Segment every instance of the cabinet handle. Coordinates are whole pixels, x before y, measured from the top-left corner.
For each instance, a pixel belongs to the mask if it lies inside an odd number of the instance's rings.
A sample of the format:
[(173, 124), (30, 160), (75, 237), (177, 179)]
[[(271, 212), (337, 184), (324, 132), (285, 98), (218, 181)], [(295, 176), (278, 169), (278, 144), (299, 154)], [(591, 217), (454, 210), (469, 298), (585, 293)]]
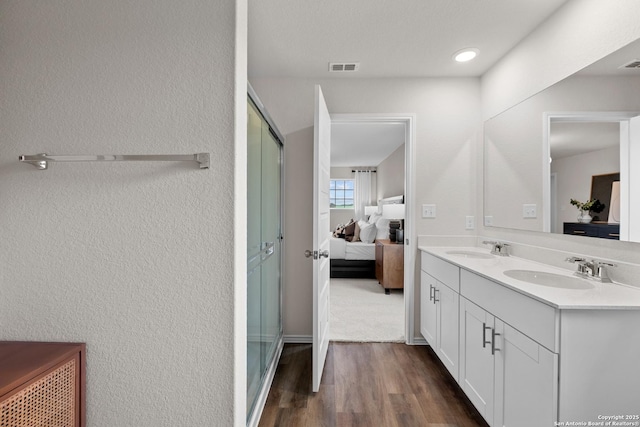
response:
[(436, 296), (436, 292), (439, 292), (439, 290), (434, 287), (433, 303), (435, 304), (435, 303), (440, 301)]
[(578, 230), (573, 230), (573, 234), (586, 234), (586, 231)]
[(496, 351), (500, 351), (500, 349), (496, 348), (495, 338), (496, 336), (500, 336), (501, 334), (495, 332), (495, 329), (492, 329), (491, 351), (491, 352), (494, 356)]
[(619, 233), (609, 233), (609, 236), (614, 237), (619, 237)]
[(429, 301), (433, 301), (433, 290), (436, 288), (432, 285), (430, 285), (430, 288)]
[(488, 327), (487, 328), (486, 323), (483, 322), (483, 348), (486, 348), (486, 344), (491, 344), (491, 341), (487, 341), (486, 338), (486, 330), (489, 329), (494, 330), (490, 327)]

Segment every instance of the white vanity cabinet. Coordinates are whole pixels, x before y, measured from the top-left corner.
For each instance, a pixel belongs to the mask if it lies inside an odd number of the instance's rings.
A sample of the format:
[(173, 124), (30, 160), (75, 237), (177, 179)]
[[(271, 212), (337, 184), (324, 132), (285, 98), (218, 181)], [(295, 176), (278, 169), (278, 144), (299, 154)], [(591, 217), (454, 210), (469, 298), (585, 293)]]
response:
[(494, 327), (494, 317), (486, 311), (462, 297), (460, 303), (460, 372), (459, 383), (464, 392), (481, 414), (490, 424), (493, 419), (494, 403), (494, 357), (491, 351), (491, 332)]
[(459, 268), (436, 257), (423, 253), (422, 260), (420, 305), (421, 307), (420, 330), (422, 334), (454, 378), (458, 380), (459, 342)]
[(497, 426), (534, 427), (553, 424), (558, 418), (557, 398), (558, 394), (558, 356), (531, 337), (536, 337), (554, 348), (557, 311), (551, 307), (470, 272), (462, 269), (460, 281), (461, 286), (460, 333), (460, 383), (463, 390), (490, 425)]
[(493, 426), (511, 426), (534, 427), (548, 425), (553, 425), (552, 421), (557, 419), (558, 363), (558, 355), (553, 353), (517, 330), (496, 318), (495, 325), (496, 336), (495, 365), (495, 390), (494, 419)]
[(461, 300), (460, 363), (460, 385), (465, 393), (483, 416), (493, 426), (529, 426), (534, 427), (553, 424), (557, 417), (557, 375), (558, 359), (556, 355), (533, 340), (462, 296)]
[[(546, 269), (519, 259), (490, 259), (485, 262), (455, 258), (448, 262), (448, 248), (432, 251), (439, 256), (423, 251), (421, 261), (421, 332), (470, 400), (490, 425), (504, 427), (551, 426), (569, 422), (600, 423), (603, 417), (614, 415), (624, 417), (617, 420), (640, 422), (640, 290), (613, 284), (593, 284), (591, 288), (583, 290), (518, 285), (502, 273), (510, 269)], [(458, 345), (451, 344), (451, 337), (458, 337)], [(452, 319), (452, 313), (458, 313), (458, 322)]]

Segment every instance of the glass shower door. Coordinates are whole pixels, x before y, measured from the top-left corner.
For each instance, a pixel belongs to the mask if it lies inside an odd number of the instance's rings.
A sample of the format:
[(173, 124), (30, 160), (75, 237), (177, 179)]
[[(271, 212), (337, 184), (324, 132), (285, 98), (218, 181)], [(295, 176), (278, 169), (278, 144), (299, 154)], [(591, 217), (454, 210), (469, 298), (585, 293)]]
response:
[(263, 364), (261, 346), (261, 317), (260, 313), (261, 299), (261, 285), (262, 277), (261, 248), (262, 237), (261, 232), (261, 215), (262, 195), (261, 174), (262, 164), (261, 155), (262, 121), (260, 115), (249, 102), (248, 109), (247, 184), (247, 318), (247, 407), (249, 412), (260, 388), (261, 376), (261, 368)]
[(262, 134), (262, 235), (265, 252), (263, 257), (261, 307), (261, 334), (265, 355), (265, 369), (275, 354), (277, 341), (281, 331), (281, 296), (280, 287), (281, 279), (280, 275), (281, 257), (281, 228), (281, 204), (280, 147), (279, 143), (272, 135), (267, 124), (263, 121)]
[(280, 142), (273, 136), (268, 125), (253, 103), (248, 101), (248, 158), (247, 243), (247, 400), (247, 418), (251, 415), (257, 396), (261, 389), (267, 368), (275, 355), (278, 341), (282, 334), (281, 307), (281, 169), (282, 158)]

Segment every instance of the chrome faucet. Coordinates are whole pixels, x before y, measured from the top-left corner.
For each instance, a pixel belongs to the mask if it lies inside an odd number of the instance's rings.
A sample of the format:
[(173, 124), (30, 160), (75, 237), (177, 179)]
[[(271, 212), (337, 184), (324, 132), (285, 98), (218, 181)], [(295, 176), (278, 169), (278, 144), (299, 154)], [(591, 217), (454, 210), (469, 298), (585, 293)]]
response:
[(604, 283), (610, 283), (612, 282), (608, 275), (608, 271), (607, 267), (616, 267), (616, 264), (609, 263), (593, 259), (588, 262), (585, 258), (577, 257), (570, 257), (565, 259), (566, 262), (575, 263), (577, 264), (577, 269), (574, 274), (579, 277), (591, 279)]
[(481, 243), (485, 244), (489, 244), (492, 245), (491, 253), (495, 255), (502, 256), (509, 256), (508, 252), (507, 247), (510, 246), (509, 244), (497, 241), (484, 241)]

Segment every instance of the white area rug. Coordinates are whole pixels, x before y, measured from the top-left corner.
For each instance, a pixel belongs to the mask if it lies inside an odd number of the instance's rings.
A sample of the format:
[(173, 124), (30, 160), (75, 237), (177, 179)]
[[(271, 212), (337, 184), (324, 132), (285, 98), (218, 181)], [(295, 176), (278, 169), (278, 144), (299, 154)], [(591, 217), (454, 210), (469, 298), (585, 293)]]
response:
[(335, 341), (370, 342), (404, 342), (404, 298), (401, 290), (392, 290), (390, 295), (385, 295), (384, 290), (376, 280), (366, 279), (331, 279), (330, 286), (330, 340)]

